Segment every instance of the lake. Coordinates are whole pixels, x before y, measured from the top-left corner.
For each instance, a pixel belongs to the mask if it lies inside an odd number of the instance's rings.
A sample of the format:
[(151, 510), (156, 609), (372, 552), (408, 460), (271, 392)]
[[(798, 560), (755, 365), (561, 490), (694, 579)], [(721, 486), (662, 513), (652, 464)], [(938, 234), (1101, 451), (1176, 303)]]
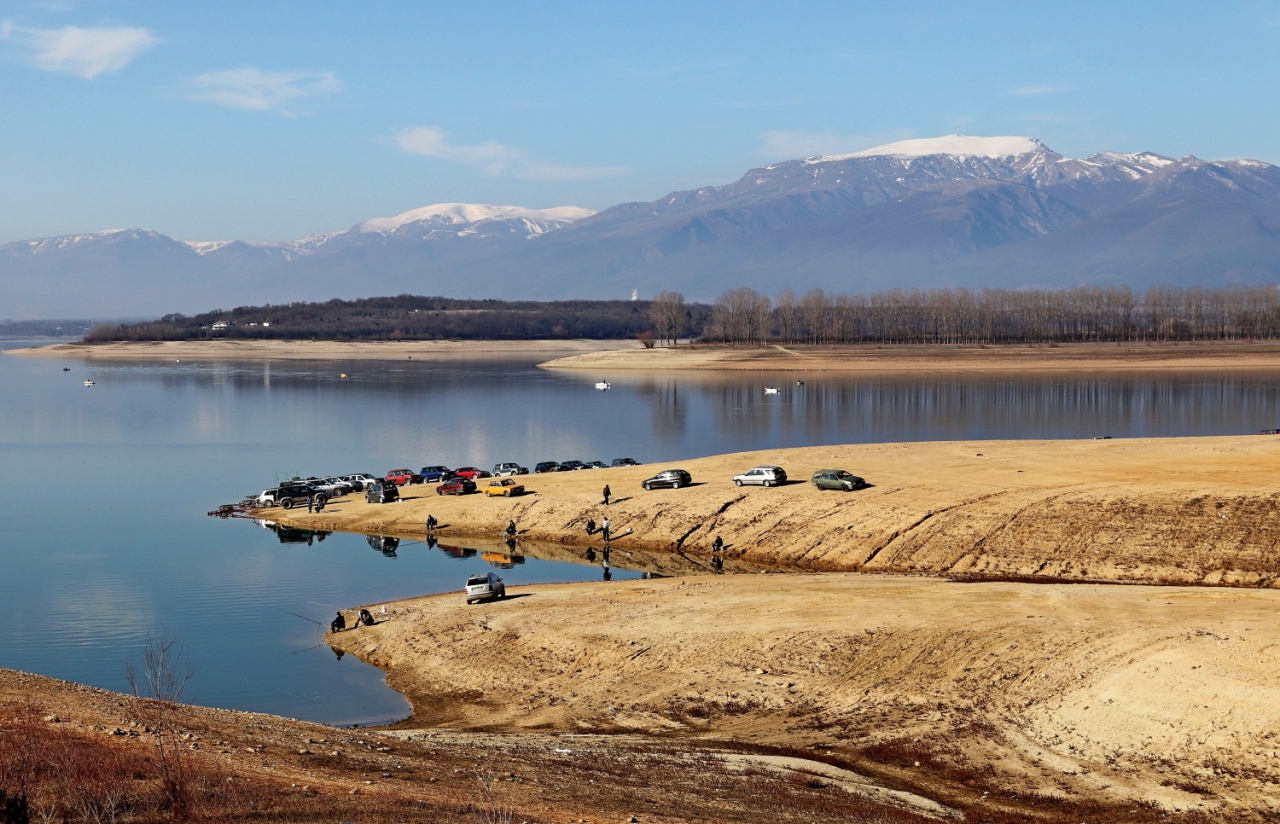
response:
[[(468, 574), (497, 566), (509, 585), (554, 581), (605, 581), (593, 562), (499, 557), (485, 547), (401, 541), (397, 548), (359, 535), (280, 533), (250, 521), (209, 519), (207, 511), (295, 475), (371, 472), (432, 464), (489, 466), (499, 461), (635, 459), (653, 464), (733, 451), (830, 443), (926, 440), (1120, 437), (1249, 434), (1280, 425), (1280, 371), (959, 376), (858, 377), (823, 374), (690, 373), (605, 375), (540, 370), (531, 358), (481, 362), (395, 361), (204, 363), (95, 363), (4, 356), (0, 366), (0, 464), (9, 489), (0, 499), (0, 599), (10, 626), (0, 642), (0, 665), (119, 690), (126, 689), (124, 662), (138, 656), (148, 635), (167, 631), (181, 642), (196, 672), (185, 697), (192, 702), (342, 724), (368, 724), (402, 718), (408, 705), (385, 685), (380, 671), (322, 645), (320, 627), (341, 607), (459, 589)], [(614, 552), (613, 581), (639, 576)], [(602, 377), (613, 383), (606, 393), (592, 387)], [(766, 384), (782, 387), (778, 395), (764, 395)]]

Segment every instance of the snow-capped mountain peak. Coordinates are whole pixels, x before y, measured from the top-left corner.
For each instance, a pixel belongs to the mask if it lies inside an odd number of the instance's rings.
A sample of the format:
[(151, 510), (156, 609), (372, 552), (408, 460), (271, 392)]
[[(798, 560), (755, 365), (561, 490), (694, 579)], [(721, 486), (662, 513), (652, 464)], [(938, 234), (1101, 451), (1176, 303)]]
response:
[(573, 206), (544, 209), (529, 209), (524, 207), (461, 203), (441, 203), (407, 211), (393, 217), (377, 218), (364, 221), (354, 227), (353, 232), (392, 234), (407, 225), (415, 223), (430, 223), (447, 226), (460, 226), (494, 220), (514, 220), (523, 219), (533, 224), (548, 224), (565, 225), (595, 213), (590, 210)]
[(235, 242), (225, 240), (221, 241), (181, 241), (199, 254), (204, 255), (208, 254)]
[(914, 158), (936, 155), (950, 155), (971, 157), (1000, 158), (1037, 153), (1052, 153), (1039, 139), (1017, 136), (980, 137), (954, 134), (940, 137), (905, 140), (847, 154), (814, 156), (805, 159), (805, 163), (821, 163), (868, 157), (884, 156)]

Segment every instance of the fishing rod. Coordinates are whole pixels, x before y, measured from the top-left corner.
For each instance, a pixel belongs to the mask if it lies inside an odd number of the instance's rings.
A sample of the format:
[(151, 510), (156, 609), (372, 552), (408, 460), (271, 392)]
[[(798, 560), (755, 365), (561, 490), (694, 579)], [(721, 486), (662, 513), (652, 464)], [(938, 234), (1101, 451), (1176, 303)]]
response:
[(299, 614), (288, 610), (281, 610), (289, 614), (302, 619), (308, 621), (321, 627), (325, 627), (324, 623)]

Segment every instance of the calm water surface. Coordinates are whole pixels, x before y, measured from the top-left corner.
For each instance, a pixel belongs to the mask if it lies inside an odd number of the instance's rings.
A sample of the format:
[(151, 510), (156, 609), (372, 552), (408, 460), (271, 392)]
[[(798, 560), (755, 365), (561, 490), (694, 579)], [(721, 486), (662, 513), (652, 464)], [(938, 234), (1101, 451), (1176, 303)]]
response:
[[(958, 377), (921, 376), (862, 378), (810, 375), (596, 375), (538, 371), (531, 361), (102, 364), (0, 356), (0, 467), (7, 489), (0, 497), (0, 601), (9, 626), (0, 636), (0, 665), (123, 690), (123, 662), (138, 653), (148, 634), (167, 629), (182, 641), (197, 671), (187, 697), (199, 703), (341, 723), (370, 723), (404, 716), (407, 704), (386, 687), (379, 671), (321, 645), (319, 628), (298, 615), (327, 623), (334, 607), (458, 589), (467, 574), (489, 568), (481, 554), (405, 541), (392, 553), (354, 534), (296, 541), (247, 521), (221, 521), (204, 515), (215, 506), (269, 486), (280, 476), (384, 471), (396, 466), (491, 464), (501, 460), (608, 460), (625, 455), (654, 464), (729, 451), (828, 443), (1001, 438), (1071, 438), (1247, 434), (1280, 425), (1280, 372)], [(529, 559), (500, 572), (509, 583), (601, 579), (598, 565)], [(614, 580), (637, 576), (615, 555)], [(608, 393), (591, 388), (601, 377), (613, 381)], [(780, 395), (763, 395), (765, 385), (781, 386)]]

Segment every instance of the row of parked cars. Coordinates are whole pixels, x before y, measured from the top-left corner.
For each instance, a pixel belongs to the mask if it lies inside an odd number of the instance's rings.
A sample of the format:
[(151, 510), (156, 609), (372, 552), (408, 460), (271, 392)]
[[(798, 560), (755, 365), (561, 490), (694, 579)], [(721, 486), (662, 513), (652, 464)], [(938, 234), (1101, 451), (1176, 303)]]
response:
[(258, 506), (279, 506), (286, 509), (309, 502), (323, 506), (328, 500), (364, 490), (380, 480), (367, 473), (355, 473), (350, 475), (324, 477), (296, 478), (280, 483), (277, 487), (264, 490), (255, 499)]
[[(866, 480), (843, 469), (819, 469), (812, 474), (811, 483), (819, 490), (835, 490), (850, 491), (867, 486)], [(787, 472), (779, 465), (764, 465), (751, 468), (743, 473), (734, 476), (732, 480), (736, 486), (757, 485), (768, 487), (783, 485), (788, 481)], [(667, 469), (640, 483), (645, 490), (664, 488), (678, 489), (693, 484), (690, 473), (682, 469)]]

